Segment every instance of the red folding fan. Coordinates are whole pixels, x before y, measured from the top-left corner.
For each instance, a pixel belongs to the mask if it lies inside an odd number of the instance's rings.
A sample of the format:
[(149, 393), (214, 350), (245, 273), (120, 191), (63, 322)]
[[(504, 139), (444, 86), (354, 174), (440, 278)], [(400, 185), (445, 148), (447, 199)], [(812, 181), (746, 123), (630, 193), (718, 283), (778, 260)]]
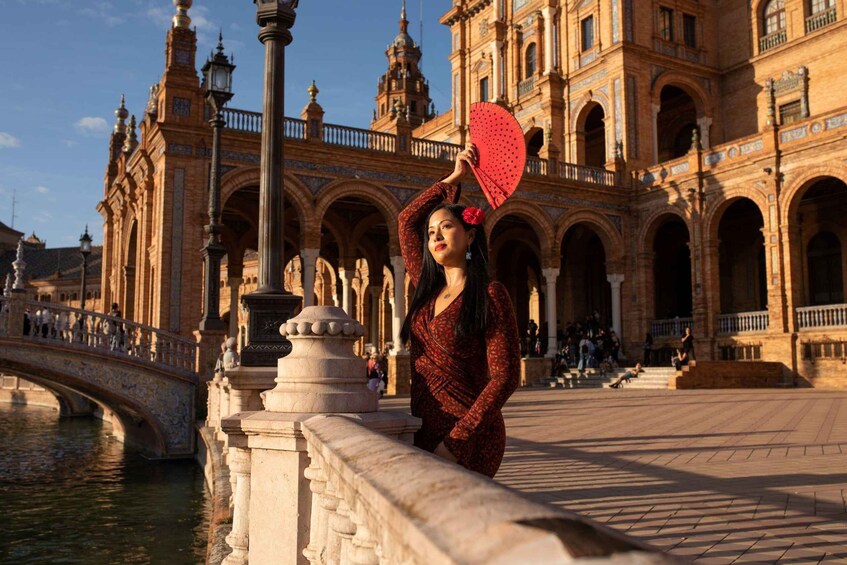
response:
[(495, 209), (504, 203), (515, 191), (519, 183), (525, 167), (526, 155), (526, 147), (521, 127), (513, 115), (503, 107), (490, 102), (479, 102), (471, 105), (469, 125), (470, 131), (470, 141), (477, 147), (479, 155), (478, 164), (472, 170), (490, 205)]

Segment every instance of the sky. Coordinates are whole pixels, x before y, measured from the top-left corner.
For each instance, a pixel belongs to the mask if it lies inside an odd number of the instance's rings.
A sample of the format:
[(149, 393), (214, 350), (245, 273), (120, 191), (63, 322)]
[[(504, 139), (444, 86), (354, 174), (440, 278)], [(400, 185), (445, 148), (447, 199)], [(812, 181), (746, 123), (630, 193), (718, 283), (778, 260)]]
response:
[[(102, 218), (95, 208), (103, 196), (103, 180), (108, 157), (108, 138), (115, 121), (114, 111), (124, 93), (129, 111), (141, 119), (151, 85), (159, 81), (164, 68), (165, 37), (175, 10), (171, 0), (0, 0), (0, 149), (0, 221), (11, 226), (13, 194), (16, 201), (14, 228), (27, 234), (34, 232), (51, 247), (76, 246), (87, 224), (97, 246), (103, 242)], [(315, 79), (326, 122), (367, 129), (373, 109), (378, 77), (387, 69), (386, 48), (398, 32), (401, 0), (301, 0), (292, 32), (294, 39), (286, 50), (285, 114), (298, 117), (308, 100), (307, 87)], [(235, 56), (232, 108), (262, 111), (263, 45), (258, 41), (253, 0), (195, 0), (189, 14), (198, 33), (197, 73), (223, 31), (225, 50)], [(437, 20), (450, 9), (451, 0), (406, 0), (410, 35), (421, 44), (420, 24), (423, 20), (423, 70), (430, 83), (430, 94), (439, 113), (449, 109), (450, 71), (450, 31)]]

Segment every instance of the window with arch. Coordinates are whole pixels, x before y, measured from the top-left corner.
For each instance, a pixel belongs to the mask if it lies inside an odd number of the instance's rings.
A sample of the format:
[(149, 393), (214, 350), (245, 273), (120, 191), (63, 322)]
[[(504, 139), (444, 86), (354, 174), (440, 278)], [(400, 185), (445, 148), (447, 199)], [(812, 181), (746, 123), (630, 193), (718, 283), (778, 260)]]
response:
[(814, 15), (831, 9), (835, 8), (835, 0), (811, 0), (810, 5), (810, 13)]
[(765, 4), (763, 12), (764, 25), (763, 30), (764, 35), (768, 35), (779, 32), (784, 30), (786, 26), (786, 19), (785, 4), (784, 0), (771, 0)]
[(535, 43), (531, 43), (526, 49), (525, 54), (525, 79), (528, 79), (535, 75), (537, 68), (537, 47)]

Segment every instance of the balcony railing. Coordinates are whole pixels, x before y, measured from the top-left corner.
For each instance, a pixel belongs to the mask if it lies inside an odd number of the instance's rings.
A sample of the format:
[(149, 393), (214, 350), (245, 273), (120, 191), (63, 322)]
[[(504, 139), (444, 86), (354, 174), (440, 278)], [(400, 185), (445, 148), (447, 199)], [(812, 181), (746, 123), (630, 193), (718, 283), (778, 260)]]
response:
[(226, 123), (226, 128), (232, 130), (241, 131), (251, 133), (261, 133), (262, 129), (262, 113), (228, 108), (224, 108), (221, 112)]
[(651, 326), (651, 333), (654, 338), (661, 337), (674, 337), (683, 335), (685, 327), (691, 327), (693, 323), (693, 317), (685, 317), (683, 318), (661, 319), (652, 321)]
[(444, 142), (440, 142), (413, 138), (411, 144), (411, 152), (414, 157), (444, 160), (454, 160), (456, 156), (462, 149), (460, 145)]
[(283, 133), (285, 138), (302, 140), (306, 139), (306, 121), (304, 120), (292, 118), (284, 118), (283, 127)]
[(329, 144), (357, 148), (389, 153), (395, 152), (395, 143), (396, 139), (394, 135), (375, 131), (330, 124), (323, 124), (323, 142)]
[[(315, 128), (315, 124), (309, 125), (305, 120), (286, 117), (283, 123), (283, 132), (286, 140), (309, 141), (313, 140), (331, 145), (389, 153), (406, 153), (406, 148), (397, 144), (397, 136), (393, 134), (327, 123), (320, 124), (320, 129)], [(552, 165), (550, 161), (536, 157), (528, 157), (525, 168), (527, 174), (546, 176), (556, 176), (569, 180), (609, 187), (617, 186), (617, 176), (614, 172), (601, 168), (562, 162)], [(459, 144), (412, 138), (408, 146), (410, 154), (415, 158), (453, 161), (462, 148)], [(223, 113), (228, 129), (255, 134), (262, 134), (262, 113), (230, 108), (224, 108)], [(533, 82), (536, 78), (532, 77), (523, 83)]]
[(807, 34), (815, 31), (835, 22), (837, 18), (836, 8), (834, 7), (812, 15), (805, 19), (805, 30)]
[(773, 48), (786, 42), (787, 38), (787, 34), (786, 30), (781, 30), (767, 35), (760, 38), (759, 47), (760, 52), (763, 52)]
[(768, 329), (769, 319), (769, 314), (766, 309), (765, 311), (759, 311), (724, 314), (718, 315), (718, 333), (726, 335), (755, 332), (763, 332)]
[(526, 160), (525, 168), (525, 172), (530, 174), (541, 175), (547, 175), (547, 161), (538, 157), (528, 156)]
[(614, 171), (610, 171), (601, 168), (564, 162), (559, 162), (559, 176), (566, 179), (603, 185), (604, 186), (616, 186), (616, 176)]
[(518, 95), (521, 96), (525, 95), (531, 92), (535, 89), (536, 81), (535, 75), (534, 75), (522, 81), (518, 85)]
[(847, 304), (833, 304), (829, 305), (806, 307), (796, 307), (797, 321), (799, 329), (806, 329), (836, 327), (843, 327), (847, 326)]

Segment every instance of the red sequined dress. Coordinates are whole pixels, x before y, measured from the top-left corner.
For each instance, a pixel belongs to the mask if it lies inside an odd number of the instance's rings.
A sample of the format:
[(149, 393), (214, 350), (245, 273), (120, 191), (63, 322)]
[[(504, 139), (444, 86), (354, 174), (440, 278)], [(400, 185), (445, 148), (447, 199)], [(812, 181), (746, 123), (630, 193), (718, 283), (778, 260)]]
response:
[[(488, 288), (488, 324), (486, 332), (473, 336), (456, 337), (454, 330), (459, 324), (462, 299), (462, 293), (435, 317), (434, 310), (437, 293), (411, 319), (410, 344), (411, 366), (411, 413), (422, 419), (422, 427), (415, 435), (415, 445), (431, 452), (442, 441), (462, 466), (491, 477), (498, 471), (505, 449), (505, 427), (501, 409), (519, 383), (520, 365), (519, 337), (511, 301), (502, 283), (492, 281)], [(399, 239), (407, 270), (413, 283), (417, 284), (421, 275), (424, 244), (422, 237), (423, 224), (432, 210), (445, 199), (454, 202), (458, 199), (457, 186), (439, 182), (420, 194), (399, 216)]]

